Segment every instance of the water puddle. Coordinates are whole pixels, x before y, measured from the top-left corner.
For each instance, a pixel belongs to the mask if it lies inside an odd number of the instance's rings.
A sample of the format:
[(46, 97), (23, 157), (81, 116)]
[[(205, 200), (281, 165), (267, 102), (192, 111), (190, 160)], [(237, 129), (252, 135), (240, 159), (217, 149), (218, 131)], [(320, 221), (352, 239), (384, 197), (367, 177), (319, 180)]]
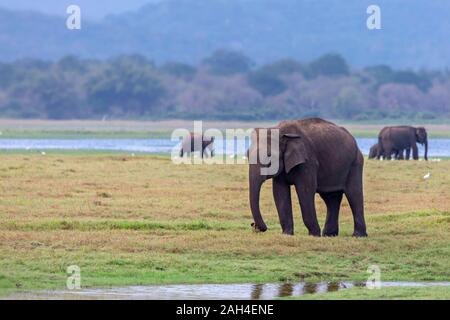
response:
[[(214, 300), (270, 300), (282, 297), (297, 296), (338, 291), (353, 287), (365, 287), (367, 283), (353, 282), (329, 282), (309, 283), (301, 282), (303, 283), (259, 284), (210, 284), (188, 285), (163, 285), (141, 286), (134, 286), (111, 288), (84, 289), (80, 290), (43, 291), (17, 294), (6, 298), (8, 299), (91, 299), (95, 300), (110, 299), (147, 300), (197, 300), (201, 299)], [(450, 290), (450, 282), (382, 282), (380, 287), (400, 287), (448, 286)]]

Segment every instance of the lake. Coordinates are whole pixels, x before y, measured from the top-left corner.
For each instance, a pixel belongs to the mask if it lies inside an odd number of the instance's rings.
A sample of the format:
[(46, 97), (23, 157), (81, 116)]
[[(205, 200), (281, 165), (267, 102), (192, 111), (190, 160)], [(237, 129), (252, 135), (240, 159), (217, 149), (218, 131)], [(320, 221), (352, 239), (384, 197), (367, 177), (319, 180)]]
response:
[[(170, 153), (173, 148), (177, 146), (180, 142), (167, 139), (98, 139), (0, 139), (0, 150), (28, 150), (32, 151), (53, 150), (86, 150), (134, 152), (139, 153)], [(238, 154), (244, 154), (249, 144), (248, 140), (240, 139), (221, 141), (216, 139), (215, 144), (216, 154), (225, 154), (229, 155)], [(429, 157), (450, 157), (450, 139), (429, 139)], [(357, 143), (363, 154), (367, 155), (371, 146), (378, 141), (376, 138), (357, 138)], [(424, 148), (419, 145), (419, 156), (423, 158)]]

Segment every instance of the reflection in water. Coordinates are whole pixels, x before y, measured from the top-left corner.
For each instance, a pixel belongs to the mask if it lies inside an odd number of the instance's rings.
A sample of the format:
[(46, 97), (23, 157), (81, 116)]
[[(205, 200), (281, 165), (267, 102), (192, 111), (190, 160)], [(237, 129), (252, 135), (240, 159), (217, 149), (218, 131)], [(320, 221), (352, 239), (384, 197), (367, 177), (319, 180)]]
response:
[[(331, 292), (342, 290), (356, 286), (361, 287), (367, 286), (364, 282), (320, 282), (316, 283), (306, 282), (299, 283), (263, 284), (211, 284), (189, 285), (165, 285), (143, 286), (134, 286), (102, 289), (104, 288), (85, 289), (72, 291), (46, 291), (22, 293), (6, 297), (8, 299), (130, 299), (141, 300), (145, 299), (164, 300), (192, 300), (205, 299), (212, 300), (216, 299), (225, 300), (245, 300), (249, 299), (256, 300), (269, 300), (284, 297)], [(381, 282), (381, 287), (404, 287), (445, 286), (450, 287), (450, 282)]]
[(253, 286), (251, 295), (251, 299), (254, 300), (260, 300), (261, 298), (262, 293), (263, 289), (263, 285), (261, 284), (257, 284)]
[(318, 284), (316, 283), (305, 283), (303, 287), (303, 294), (311, 294), (316, 293), (318, 288)]
[[(327, 292), (334, 292), (339, 290), (340, 289), (341, 289), (341, 284), (337, 282), (330, 282), (329, 284), (328, 282), (327, 288)], [(342, 286), (343, 289), (345, 287), (343, 286)]]
[(292, 296), (293, 294), (294, 287), (293, 284), (289, 283), (284, 283), (279, 286), (278, 298), (279, 297), (285, 297)]

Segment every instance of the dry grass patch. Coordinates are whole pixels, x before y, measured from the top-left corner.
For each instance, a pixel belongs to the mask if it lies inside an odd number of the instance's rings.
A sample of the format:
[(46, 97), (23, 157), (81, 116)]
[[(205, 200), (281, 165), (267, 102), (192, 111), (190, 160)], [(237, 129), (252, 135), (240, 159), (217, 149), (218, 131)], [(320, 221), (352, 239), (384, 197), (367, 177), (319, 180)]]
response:
[[(381, 265), (384, 279), (397, 280), (449, 280), (450, 250), (450, 161), (432, 162), (366, 161), (365, 182), (366, 215), (369, 239), (351, 239), (353, 223), (347, 200), (343, 202), (340, 221), (341, 233), (337, 238), (309, 238), (302, 223), (298, 203), (294, 200), (295, 237), (282, 236), (271, 192), (271, 182), (266, 183), (263, 189), (261, 207), (269, 227), (268, 233), (256, 234), (251, 231), (247, 189), (247, 169), (246, 165), (224, 166), (197, 166), (173, 165), (168, 158), (155, 156), (91, 155), (3, 155), (0, 166), (0, 288), (12, 289), (18, 283), (24, 288), (61, 287), (65, 284), (65, 268), (71, 264), (80, 264), (84, 273), (84, 285), (107, 285), (188, 282), (229, 282), (306, 280), (360, 280), (366, 277), (367, 265), (375, 263)], [(316, 202), (321, 226), (325, 216), (325, 208), (319, 197)], [(428, 180), (422, 179), (427, 172), (432, 174)]]

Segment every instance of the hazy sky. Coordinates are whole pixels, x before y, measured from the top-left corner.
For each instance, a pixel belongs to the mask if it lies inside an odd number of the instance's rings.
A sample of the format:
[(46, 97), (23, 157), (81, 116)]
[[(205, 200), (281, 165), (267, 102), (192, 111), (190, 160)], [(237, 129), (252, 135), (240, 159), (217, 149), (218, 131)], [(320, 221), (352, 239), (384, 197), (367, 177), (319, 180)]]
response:
[(71, 4), (75, 4), (81, 6), (82, 13), (85, 17), (93, 19), (99, 19), (109, 14), (114, 14), (129, 11), (133, 11), (145, 4), (151, 2), (158, 2), (164, 0), (37, 0), (39, 1), (31, 0), (0, 0), (0, 7), (17, 10), (32, 10), (50, 14), (65, 15), (67, 6)]

